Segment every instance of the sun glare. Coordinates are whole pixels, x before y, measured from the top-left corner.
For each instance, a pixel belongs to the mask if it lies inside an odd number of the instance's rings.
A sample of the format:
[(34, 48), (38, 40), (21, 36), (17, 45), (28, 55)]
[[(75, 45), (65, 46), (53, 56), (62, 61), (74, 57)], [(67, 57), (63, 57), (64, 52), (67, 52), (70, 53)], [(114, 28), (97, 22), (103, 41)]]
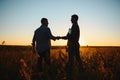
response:
[(80, 45), (84, 46), (82, 45), (86, 45), (86, 41), (82, 38), (79, 40), (80, 44)]

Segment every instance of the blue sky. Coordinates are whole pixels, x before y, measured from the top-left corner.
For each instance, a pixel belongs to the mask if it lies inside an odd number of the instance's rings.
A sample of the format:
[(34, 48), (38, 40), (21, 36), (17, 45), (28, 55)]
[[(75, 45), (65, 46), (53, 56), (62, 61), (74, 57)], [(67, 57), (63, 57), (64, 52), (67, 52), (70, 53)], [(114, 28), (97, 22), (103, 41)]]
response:
[[(4, 41), (9, 45), (30, 45), (34, 32), (34, 30), (38, 28), (40, 25), (40, 21), (42, 17), (44, 17), (48, 18), (49, 22), (49, 26), (51, 30), (53, 35), (58, 36), (62, 36), (66, 35), (68, 30), (71, 26), (71, 24), (70, 19), (72, 14), (77, 14), (79, 17), (79, 21), (78, 21), (80, 28), (81, 32), (80, 41), (81, 45), (85, 45), (102, 46), (120, 46), (120, 0), (0, 0), (0, 44)], [(52, 45), (66, 45), (66, 41), (62, 40), (58, 40), (60, 41), (52, 41)]]

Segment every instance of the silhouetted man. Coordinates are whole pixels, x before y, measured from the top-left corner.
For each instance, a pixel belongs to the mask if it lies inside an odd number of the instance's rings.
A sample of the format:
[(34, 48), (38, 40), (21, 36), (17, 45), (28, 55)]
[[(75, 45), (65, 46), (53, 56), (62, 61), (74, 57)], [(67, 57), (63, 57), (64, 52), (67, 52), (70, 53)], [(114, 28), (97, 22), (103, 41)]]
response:
[(41, 19), (41, 23), (42, 25), (36, 30), (35, 30), (32, 42), (33, 47), (33, 51), (35, 51), (35, 47), (36, 47), (37, 53), (38, 53), (40, 57), (38, 59), (38, 68), (39, 72), (43, 72), (42, 64), (43, 58), (44, 60), (48, 66), (49, 68), (51, 63), (50, 62), (50, 51), (51, 43), (51, 39), (54, 40), (58, 39), (56, 38), (58, 37), (54, 37), (51, 32), (50, 28), (48, 28), (48, 22), (47, 18), (43, 18)]
[(69, 31), (66, 36), (60, 37), (63, 39), (68, 39), (67, 45), (68, 47), (68, 60), (69, 58), (68, 63), (69, 68), (68, 71), (69, 77), (73, 76), (71, 75), (73, 63), (73, 59), (75, 55), (77, 61), (78, 61), (80, 69), (83, 69), (82, 64), (82, 62), (80, 58), (80, 54), (79, 50), (80, 46), (79, 43), (80, 31), (79, 26), (77, 20), (78, 22), (78, 16), (75, 14), (71, 16), (71, 20), (72, 24), (71, 30), (70, 28)]

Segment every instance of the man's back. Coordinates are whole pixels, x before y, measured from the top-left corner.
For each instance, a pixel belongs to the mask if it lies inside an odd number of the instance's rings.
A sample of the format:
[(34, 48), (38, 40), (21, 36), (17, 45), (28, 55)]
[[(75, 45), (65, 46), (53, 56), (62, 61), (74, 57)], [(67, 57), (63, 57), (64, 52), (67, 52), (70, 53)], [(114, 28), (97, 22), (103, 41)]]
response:
[(48, 49), (50, 49), (51, 44), (50, 41), (50, 29), (45, 26), (42, 25), (42, 26), (38, 28), (35, 32), (34, 38), (36, 41), (36, 47), (38, 52), (42, 52)]

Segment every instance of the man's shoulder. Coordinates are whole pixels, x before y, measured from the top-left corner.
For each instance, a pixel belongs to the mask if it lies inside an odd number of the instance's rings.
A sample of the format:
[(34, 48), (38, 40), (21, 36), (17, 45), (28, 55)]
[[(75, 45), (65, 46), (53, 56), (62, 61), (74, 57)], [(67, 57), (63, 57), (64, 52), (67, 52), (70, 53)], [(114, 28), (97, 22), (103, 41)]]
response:
[(49, 31), (50, 31), (50, 28), (49, 27), (41, 26), (35, 30), (35, 32), (39, 32), (43, 31), (41, 32), (46, 31), (44, 32)]
[(36, 29), (35, 31), (36, 33), (39, 29), (40, 31), (40, 27)]

